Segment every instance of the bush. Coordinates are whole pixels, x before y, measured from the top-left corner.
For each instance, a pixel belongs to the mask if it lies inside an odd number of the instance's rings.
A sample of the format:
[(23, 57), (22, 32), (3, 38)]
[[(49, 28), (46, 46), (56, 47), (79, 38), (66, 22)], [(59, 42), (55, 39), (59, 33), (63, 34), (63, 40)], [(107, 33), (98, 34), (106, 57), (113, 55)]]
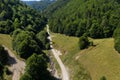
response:
[(80, 49), (84, 49), (88, 47), (90, 43), (87, 36), (83, 35), (85, 36), (81, 36), (79, 40), (79, 47)]

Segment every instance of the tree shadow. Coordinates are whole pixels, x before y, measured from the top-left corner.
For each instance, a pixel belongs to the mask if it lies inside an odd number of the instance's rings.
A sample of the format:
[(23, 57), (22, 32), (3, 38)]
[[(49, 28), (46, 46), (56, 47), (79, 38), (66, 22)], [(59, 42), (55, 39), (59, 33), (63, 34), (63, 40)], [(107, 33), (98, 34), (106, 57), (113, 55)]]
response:
[(8, 57), (7, 65), (9, 65), (9, 66), (17, 63), (15, 59), (15, 58), (10, 56), (7, 50), (6, 51), (8, 54), (7, 59)]

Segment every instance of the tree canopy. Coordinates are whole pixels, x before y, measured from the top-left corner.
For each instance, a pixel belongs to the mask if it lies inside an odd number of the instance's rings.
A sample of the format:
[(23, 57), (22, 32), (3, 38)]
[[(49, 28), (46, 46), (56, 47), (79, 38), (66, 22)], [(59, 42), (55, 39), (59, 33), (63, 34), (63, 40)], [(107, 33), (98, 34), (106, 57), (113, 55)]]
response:
[[(53, 32), (65, 34), (71, 36), (79, 36), (77, 37), (83, 36), (81, 35), (85, 33), (89, 36), (93, 38), (101, 38), (112, 37), (114, 31), (120, 20), (120, 15), (119, 17), (120, 11), (120, 7), (119, 3), (115, 0), (70, 0), (65, 2), (67, 3), (64, 6), (64, 4), (59, 7), (59, 3), (56, 2), (53, 6), (58, 5), (57, 8), (57, 10), (52, 8), (50, 8), (54, 11), (49, 10), (48, 9), (48, 14), (51, 11), (50, 15), (52, 15), (49, 18), (49, 22), (50, 28)], [(64, 2), (64, 0), (59, 0), (62, 2)], [(46, 13), (47, 15), (47, 12)]]
[(52, 77), (47, 69), (47, 63), (45, 59), (42, 55), (33, 54), (32, 56), (28, 58), (26, 63), (27, 65), (25, 69), (25, 73), (21, 78), (20, 80), (49, 80), (47, 79), (52, 80), (57, 80), (53, 77)]

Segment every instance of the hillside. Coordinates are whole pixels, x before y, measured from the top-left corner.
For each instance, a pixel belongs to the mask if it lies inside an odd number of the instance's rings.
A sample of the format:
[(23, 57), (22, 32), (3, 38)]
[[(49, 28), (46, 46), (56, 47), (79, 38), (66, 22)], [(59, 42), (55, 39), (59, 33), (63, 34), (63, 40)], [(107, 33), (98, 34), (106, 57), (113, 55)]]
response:
[(70, 0), (57, 0), (54, 4), (50, 4), (52, 5), (48, 6), (47, 10), (46, 8), (45, 11), (42, 13), (49, 18), (51, 17), (53, 13), (54, 13), (58, 10), (65, 6)]
[[(85, 80), (89, 80), (91, 75), (92, 80), (100, 80), (101, 77), (105, 76), (106, 78), (106, 80), (119, 80), (120, 78), (120, 65), (119, 67), (120, 61), (120, 54), (117, 54), (119, 53), (115, 51), (114, 46), (114, 42), (113, 38), (99, 39), (91, 39), (91, 38), (89, 39), (94, 41), (93, 42), (95, 46), (93, 46), (83, 50), (79, 50), (78, 47), (78, 40), (80, 40), (76, 37), (71, 37), (59, 34), (55, 34), (55, 33), (51, 35), (53, 36), (52, 38), (54, 43), (54, 47), (55, 47), (63, 53), (61, 56), (61, 57), (63, 61), (66, 65), (67, 66), (71, 76), (70, 79), (71, 80), (81, 80), (79, 79), (84, 78)], [(82, 74), (82, 77), (81, 76)]]
[[(39, 13), (19, 0), (0, 0), (0, 56), (5, 56), (1, 58), (0, 59), (0, 68), (2, 69), (0, 72), (0, 80), (23, 80), (46, 80), (46, 78), (49, 78), (51, 80), (55, 79), (50, 73), (47, 69), (48, 67), (48, 62), (49, 64), (48, 56), (42, 51), (44, 50), (48, 50), (49, 48), (49, 42), (47, 38), (48, 35), (44, 29), (45, 25), (46, 27), (47, 20), (44, 16)], [(20, 63), (22, 58), (24, 65), (24, 66)], [(2, 62), (4, 61), (8, 62), (6, 63)], [(5, 53), (8, 54), (10, 55), (5, 55)], [(19, 58), (17, 57), (18, 55), (19, 57)], [(22, 73), (21, 71), (22, 69)], [(5, 35), (6, 34), (8, 35)]]
[(22, 1), (25, 3), (38, 11), (43, 11), (49, 6), (55, 2), (57, 1), (55, 0), (50, 1), (52, 0), (43, 0), (41, 1)]
[[(67, 0), (59, 0), (48, 8), (45, 13), (49, 19), (48, 23), (52, 32), (54, 32), (52, 36), (54, 47), (61, 51), (63, 53), (61, 57), (66, 66), (67, 66), (70, 73), (70, 79), (73, 80), (119, 80), (120, 73), (119, 72), (120, 68), (119, 63), (120, 57), (119, 52), (120, 54), (120, 22), (119, 24), (120, 18), (120, 7), (119, 0)], [(89, 41), (93, 42), (92, 46), (86, 47), (85, 49), (81, 50), (78, 42), (80, 41), (81, 37), (85, 37), (83, 36), (87, 36), (87, 38), (82, 40), (85, 41), (88, 37)], [(81, 43), (82, 44), (85, 42)]]
[[(66, 1), (66, 2), (65, 6), (64, 4), (62, 5), (62, 2), (64, 2), (64, 0), (59, 0), (61, 1), (60, 5), (59, 3), (56, 2), (56, 3), (52, 5), (55, 6), (57, 5), (57, 7), (55, 7), (55, 10), (53, 7), (49, 7), (52, 8), (48, 10), (48, 14), (51, 11), (49, 22), (50, 27), (51, 31), (52, 31), (56, 33), (60, 33), (65, 34), (71, 36), (76, 36), (80, 37), (81, 36), (85, 33), (89, 36), (93, 38), (101, 38), (110, 37), (112, 36), (115, 29), (115, 28), (120, 25), (118, 24), (120, 19), (119, 12), (120, 14), (120, 7), (119, 3), (115, 0), (72, 0)], [(61, 7), (59, 7), (59, 5), (63, 6)], [(53, 11), (50, 10), (53, 9)]]
[[(6, 34), (13, 32), (14, 30), (19, 28), (25, 30), (31, 30), (37, 32), (38, 32), (45, 26), (46, 22), (45, 18), (38, 13), (34, 10), (24, 4), (18, 0), (12, 1), (10, 0), (6, 1), (8, 0), (2, 1), (4, 0), (0, 1), (0, 14), (1, 12), (0, 17), (0, 33), (8, 33)], [(38, 28), (39, 26), (39, 30)]]

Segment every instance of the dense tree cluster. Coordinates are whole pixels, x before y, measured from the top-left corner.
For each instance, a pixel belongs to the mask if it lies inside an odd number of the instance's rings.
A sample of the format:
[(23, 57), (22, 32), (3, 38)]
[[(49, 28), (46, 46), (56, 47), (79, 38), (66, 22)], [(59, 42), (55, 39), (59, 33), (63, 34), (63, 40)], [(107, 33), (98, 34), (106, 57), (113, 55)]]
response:
[(27, 6), (18, 0), (1, 0), (0, 3), (0, 33), (10, 33), (14, 31), (15, 29), (19, 28), (25, 30), (30, 30), (35, 32), (39, 32), (44, 27), (46, 23), (46, 19), (34, 10), (31, 8)]
[[(49, 47), (48, 41), (46, 38), (47, 38), (47, 34), (46, 34), (42, 36), (40, 32), (43, 30), (47, 22), (46, 18), (42, 16), (37, 12), (31, 8), (27, 6), (18, 0), (1, 0), (0, 3), (1, 4), (0, 7), (0, 33), (7, 33), (12, 35), (13, 37), (13, 49), (16, 50), (16, 51), (21, 57), (26, 58), (27, 58), (34, 53), (41, 53), (42, 49), (46, 49), (46, 44), (47, 45), (48, 45), (47, 47)], [(41, 41), (40, 37), (41, 38), (45, 40), (45, 42)], [(37, 35), (38, 37), (35, 36)]]
[[(119, 3), (115, 0), (69, 0), (66, 5), (61, 5), (63, 6), (59, 8), (61, 9), (56, 8), (59, 10), (56, 10), (54, 9), (52, 14), (50, 18), (49, 17), (49, 22), (50, 28), (53, 32), (65, 34), (71, 36), (81, 36), (85, 33), (89, 36), (93, 38), (99, 38), (110, 37), (112, 36), (114, 31), (120, 20), (120, 15), (119, 17), (120, 11), (120, 7)], [(56, 3), (58, 4), (53, 4), (55, 5), (60, 4)], [(64, 3), (64, 0), (60, 0), (63, 1)], [(49, 13), (49, 10), (48, 11)]]
[(45, 49), (49, 49), (49, 42), (47, 38), (47, 33), (44, 31), (42, 31), (37, 34), (34, 33), (29, 31), (24, 31), (20, 29), (16, 29), (13, 33), (13, 42), (12, 40), (13, 49), (16, 50), (16, 51), (21, 57), (26, 59), (27, 58), (33, 54), (33, 53), (37, 53), (38, 54), (42, 53), (42, 50)]
[[(29, 57), (28, 61), (31, 60), (32, 62), (27, 62), (27, 67), (26, 71), (28, 74), (25, 73), (25, 75), (27, 75), (24, 80), (41, 80), (37, 78), (40, 75), (41, 70), (43, 69), (43, 70), (41, 74), (43, 77), (42, 73), (46, 75), (43, 76), (50, 76), (50, 74), (47, 70), (47, 63), (46, 59), (47, 59), (46, 55), (42, 52), (42, 50), (47, 49), (49, 49), (49, 46), (47, 38), (48, 35), (47, 34), (44, 30), (43, 32), (45, 26), (47, 22), (46, 18), (39, 13), (33, 9), (24, 4), (19, 0), (0, 0), (0, 33), (9, 34), (11, 35), (13, 40), (12, 39), (12, 44), (13, 48), (17, 53), (21, 57), (25, 59), (27, 59)], [(1, 51), (0, 54), (0, 61), (1, 61), (0, 65), (0, 69), (2, 69), (3, 68), (2, 61), (6, 61), (8, 59), (4, 57), (7, 55), (1, 55), (2, 53)], [(33, 75), (32, 73), (30, 74), (29, 70), (33, 71)], [(31, 58), (30, 56), (34, 53), (36, 54), (32, 56)], [(0, 47), (0, 50), (2, 51), (3, 48)], [(44, 57), (38, 55), (42, 54)], [(0, 73), (2, 73), (2, 70), (0, 70)], [(35, 58), (31, 59), (33, 57)], [(33, 76), (34, 75), (35, 75), (34, 77)], [(43, 80), (45, 80), (44, 78)], [(32, 69), (34, 70), (31, 70)], [(31, 77), (32, 76), (32, 79)]]
[(47, 37), (48, 37), (48, 33), (46, 31), (42, 31), (40, 32), (36, 35), (37, 41), (39, 45), (39, 47), (40, 45), (42, 49), (50, 49), (50, 46), (49, 41)]
[(55, 78), (51, 76), (47, 69), (47, 63), (45, 59), (42, 55), (38, 55), (34, 54), (32, 56), (28, 58), (26, 63), (27, 65), (25, 69), (26, 72), (25, 73), (21, 78), (20, 80), (49, 80), (47, 79), (52, 80), (57, 80)]

